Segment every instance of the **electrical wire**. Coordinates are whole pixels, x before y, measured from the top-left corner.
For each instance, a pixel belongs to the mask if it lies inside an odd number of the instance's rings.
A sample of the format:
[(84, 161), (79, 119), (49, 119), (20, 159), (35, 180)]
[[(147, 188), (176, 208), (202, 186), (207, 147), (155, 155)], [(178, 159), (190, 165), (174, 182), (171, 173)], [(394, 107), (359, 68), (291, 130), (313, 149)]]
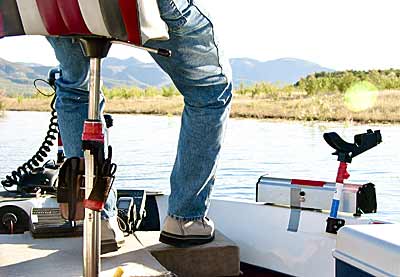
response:
[[(50, 106), (52, 111), (48, 130), (44, 139), (41, 145), (35, 154), (30, 159), (20, 166), (14, 171), (12, 171), (11, 175), (7, 175), (4, 180), (0, 181), (5, 190), (11, 192), (18, 192), (7, 189), (13, 186), (18, 185), (20, 180), (23, 175), (28, 173), (39, 167), (40, 163), (44, 162), (44, 158), (46, 158), (51, 150), (50, 147), (54, 145), (54, 142), (57, 138), (58, 131), (57, 114), (54, 106), (56, 97), (55, 92), (55, 87), (45, 80), (41, 79), (35, 79), (33, 84), (38, 93), (48, 97), (53, 96)], [(38, 81), (46, 83), (54, 92), (50, 94), (46, 94), (41, 91), (37, 86)]]
[(14, 234), (14, 222), (13, 224), (12, 220), (10, 220), (10, 233), (11, 235)]
[(128, 227), (124, 221), (121, 217), (117, 216), (117, 220), (118, 224), (119, 227), (122, 232), (128, 232), (130, 231), (126, 228)]

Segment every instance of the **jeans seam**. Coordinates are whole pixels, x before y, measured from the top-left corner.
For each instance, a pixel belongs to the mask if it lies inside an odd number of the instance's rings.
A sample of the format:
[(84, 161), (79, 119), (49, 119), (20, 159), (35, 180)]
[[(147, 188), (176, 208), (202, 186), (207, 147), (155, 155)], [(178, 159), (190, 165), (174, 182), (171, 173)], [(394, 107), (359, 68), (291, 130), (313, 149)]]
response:
[(161, 17), (167, 24), (167, 21), (172, 20), (178, 20), (179, 23), (178, 23), (176, 27), (170, 29), (169, 25), (168, 27), (171, 32), (175, 32), (175, 29), (178, 30), (182, 28), (182, 26), (186, 24), (187, 23), (187, 19), (183, 14), (181, 10), (179, 9), (178, 8), (174, 1), (175, 0), (170, 0), (169, 3), (173, 8), (173, 18), (165, 18), (162, 14)]
[(168, 216), (170, 216), (170, 217), (179, 221), (194, 221), (199, 220), (204, 218), (204, 215), (196, 216), (178, 216), (168, 212)]
[(230, 83), (229, 82), (227, 75), (224, 72), (224, 70), (221, 64), (220, 57), (220, 51), (217, 44), (215, 40), (215, 34), (214, 25), (211, 21), (209, 17), (204, 14), (198, 6), (193, 3), (192, 5), (194, 6), (203, 17), (207, 19), (207, 20), (211, 26), (212, 32), (212, 37), (213, 43), (217, 51), (218, 63), (218, 65), (221, 71), (221, 74), (224, 76), (226, 83)]

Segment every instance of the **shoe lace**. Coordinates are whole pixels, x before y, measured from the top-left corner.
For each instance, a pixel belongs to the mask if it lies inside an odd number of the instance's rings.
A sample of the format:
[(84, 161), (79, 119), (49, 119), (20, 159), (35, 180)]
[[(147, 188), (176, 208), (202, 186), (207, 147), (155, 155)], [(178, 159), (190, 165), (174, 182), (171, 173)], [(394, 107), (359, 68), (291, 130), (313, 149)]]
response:
[(201, 221), (202, 221), (203, 227), (206, 228), (206, 222), (204, 221), (209, 220), (207, 217), (203, 217)]

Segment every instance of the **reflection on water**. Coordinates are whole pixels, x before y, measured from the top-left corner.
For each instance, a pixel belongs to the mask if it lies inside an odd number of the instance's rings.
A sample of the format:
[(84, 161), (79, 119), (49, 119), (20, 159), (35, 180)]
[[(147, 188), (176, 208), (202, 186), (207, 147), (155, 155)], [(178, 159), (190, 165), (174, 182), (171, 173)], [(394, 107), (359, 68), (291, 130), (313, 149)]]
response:
[[(365, 132), (368, 128), (381, 130), (383, 143), (355, 158), (348, 168), (350, 175), (349, 182), (371, 182), (377, 185), (379, 217), (387, 219), (400, 221), (400, 177), (399, 173), (400, 165), (400, 148), (396, 145), (400, 138), (400, 125), (351, 125), (332, 123), (277, 122), (253, 120), (230, 120), (227, 135), (221, 156), (215, 189), (213, 193), (213, 197), (224, 197), (250, 199), (255, 199), (255, 185), (259, 177), (264, 174), (275, 177), (292, 178), (311, 178), (317, 180), (334, 181), (337, 169), (336, 156), (331, 156), (333, 149), (326, 144), (322, 137), (324, 132), (336, 131), (345, 139), (352, 142), (355, 134)], [(114, 149), (114, 158), (118, 165), (116, 185), (122, 187), (144, 188), (169, 191), (169, 175), (174, 161), (180, 122), (179, 117), (114, 115), (114, 126), (111, 130), (111, 143)], [(34, 149), (38, 148), (47, 130), (49, 114), (34, 112), (7, 112), (5, 117), (0, 118), (0, 179), (34, 154)], [(53, 152), (50, 158), (56, 158)]]

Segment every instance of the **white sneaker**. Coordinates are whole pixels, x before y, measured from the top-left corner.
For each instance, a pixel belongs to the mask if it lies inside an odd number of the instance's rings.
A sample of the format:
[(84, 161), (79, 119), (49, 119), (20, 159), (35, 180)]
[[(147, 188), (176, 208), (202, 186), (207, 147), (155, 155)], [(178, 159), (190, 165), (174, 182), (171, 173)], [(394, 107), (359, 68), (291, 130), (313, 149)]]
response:
[(178, 220), (167, 215), (160, 236), (160, 242), (161, 242), (178, 247), (187, 247), (191, 246), (204, 244), (210, 242), (214, 239), (215, 233), (214, 223), (206, 217), (202, 219), (197, 220), (193, 221), (187, 220)]
[(123, 232), (120, 230), (117, 219), (117, 215), (108, 219), (101, 220), (101, 254), (104, 254), (110, 252), (117, 251), (125, 241)]

